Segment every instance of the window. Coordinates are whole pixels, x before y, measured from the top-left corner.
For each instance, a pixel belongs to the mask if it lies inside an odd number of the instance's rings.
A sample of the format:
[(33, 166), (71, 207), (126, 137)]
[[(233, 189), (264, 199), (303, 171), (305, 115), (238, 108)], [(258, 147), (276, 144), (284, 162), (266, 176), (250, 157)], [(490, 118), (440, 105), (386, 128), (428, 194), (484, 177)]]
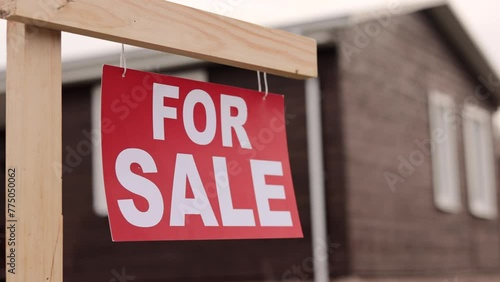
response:
[(99, 216), (107, 216), (107, 208), (104, 188), (104, 184), (102, 160), (101, 133), (101, 86), (100, 84), (93, 87), (91, 99), (91, 122), (92, 134), (99, 135), (98, 144), (93, 144), (92, 161), (92, 186), (93, 204), (94, 212)]
[(455, 105), (451, 97), (438, 92), (432, 92), (429, 96), (430, 134), (431, 138), (432, 156), (432, 163), (434, 199), (437, 208), (445, 212), (456, 213), (461, 210), (461, 197), (459, 176), (458, 169), (458, 158), (457, 137), (456, 126), (457, 128), (456, 118)]
[(468, 105), (464, 108), (463, 115), (463, 128), (465, 149), (466, 171), (468, 198), (469, 209), (474, 216), (486, 219), (495, 219), (497, 215), (496, 186), (495, 181), (495, 171), (493, 141), (492, 130), (491, 116), (488, 111), (477, 106)]
[[(102, 152), (101, 143), (99, 140), (98, 144), (94, 144), (94, 149), (92, 157), (92, 172), (93, 178), (92, 182), (93, 196), (93, 204), (94, 212), (99, 216), (107, 216), (107, 208), (105, 195), (102, 161)], [(101, 112), (101, 85), (96, 85), (92, 91), (91, 104), (91, 118), (92, 134), (98, 134), (100, 139), (101, 130), (100, 126)], [(172, 75), (189, 79), (208, 82), (208, 76), (206, 71), (202, 70), (192, 70), (194, 71), (179, 72)]]

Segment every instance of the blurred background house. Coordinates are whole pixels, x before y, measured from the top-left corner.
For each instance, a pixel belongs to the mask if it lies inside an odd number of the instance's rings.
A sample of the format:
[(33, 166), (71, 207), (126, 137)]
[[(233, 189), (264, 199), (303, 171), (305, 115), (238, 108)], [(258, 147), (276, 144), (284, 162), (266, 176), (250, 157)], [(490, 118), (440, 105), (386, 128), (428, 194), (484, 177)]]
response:
[[(64, 281), (156, 281), (313, 281), (322, 276), (314, 270), (314, 264), (327, 266), (327, 275), (334, 281), (481, 282), (500, 281), (500, 242), (498, 210), (499, 147), (493, 133), (493, 116), (497, 109), (500, 96), (500, 81), (494, 68), (448, 4), (426, 0), (424, 4), (407, 4), (396, 2), (368, 11), (307, 21), (282, 28), (316, 38), (318, 42), (319, 80), (301, 81), (269, 76), (270, 90), (286, 96), (286, 121), (291, 167), (304, 234), (304, 239), (269, 240), (112, 243), (104, 203), (99, 146), (100, 78), (102, 63), (118, 64), (119, 52), (65, 62), (63, 69), (63, 159)], [(255, 89), (257, 85), (255, 73), (152, 51), (133, 49), (126, 52), (127, 64), (130, 68)], [(325, 203), (324, 218), (312, 212), (318, 204), (317, 193), (323, 189), (319, 199)], [(311, 233), (317, 226), (326, 228), (326, 234)], [(0, 77), (0, 92), (4, 91), (4, 73)], [(0, 132), (0, 142), (5, 142), (5, 132)], [(219, 9), (231, 8), (230, 1)], [(312, 178), (323, 176), (318, 182)]]

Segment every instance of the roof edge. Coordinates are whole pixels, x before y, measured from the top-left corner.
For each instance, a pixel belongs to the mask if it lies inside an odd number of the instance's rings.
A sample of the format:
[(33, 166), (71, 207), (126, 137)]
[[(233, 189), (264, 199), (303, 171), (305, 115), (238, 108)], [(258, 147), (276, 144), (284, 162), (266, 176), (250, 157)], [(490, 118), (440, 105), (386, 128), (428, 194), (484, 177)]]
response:
[(443, 5), (438, 7), (432, 8), (424, 11), (429, 15), (443, 35), (453, 46), (461, 57), (463, 58), (464, 62), (476, 76), (477, 81), (488, 89), (493, 95), (494, 101), (497, 105), (500, 100), (500, 87), (498, 84), (499, 75), (487, 59), (487, 57), (479, 47), (460, 21), (453, 10), (449, 5)]

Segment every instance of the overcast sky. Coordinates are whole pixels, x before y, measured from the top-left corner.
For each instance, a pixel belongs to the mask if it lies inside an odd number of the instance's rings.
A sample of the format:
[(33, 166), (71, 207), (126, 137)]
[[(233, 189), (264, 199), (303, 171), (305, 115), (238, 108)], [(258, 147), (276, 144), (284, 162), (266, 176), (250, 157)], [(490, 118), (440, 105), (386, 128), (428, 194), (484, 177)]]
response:
[[(289, 24), (304, 22), (311, 20), (355, 13), (359, 11), (369, 11), (375, 9), (382, 9), (394, 2), (405, 4), (409, 3), (436, 2), (435, 0), (312, 0), (305, 1), (301, 0), (269, 0), (263, 1), (237, 0), (178, 0), (172, 1), (228, 16), (255, 23), (268, 26), (281, 26)], [(472, 36), (489, 59), (493, 67), (500, 73), (500, 24), (500, 1), (488, 0), (450, 0), (452, 6), (459, 16)], [(80, 59), (98, 54), (118, 53), (120, 49), (120, 44), (92, 39), (70, 34), (63, 34), (63, 60), (70, 60)], [(5, 38), (6, 22), (0, 19), (0, 69), (5, 68)]]

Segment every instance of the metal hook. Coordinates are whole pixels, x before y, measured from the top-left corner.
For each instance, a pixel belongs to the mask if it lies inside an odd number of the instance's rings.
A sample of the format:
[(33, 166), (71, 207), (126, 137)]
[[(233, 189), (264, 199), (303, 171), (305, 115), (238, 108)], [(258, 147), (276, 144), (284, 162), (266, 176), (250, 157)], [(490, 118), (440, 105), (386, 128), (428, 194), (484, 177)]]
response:
[(120, 67), (124, 68), (124, 73), (123, 71), (122, 77), (125, 77), (127, 69), (126, 63), (125, 50), (124, 44), (122, 44), (120, 60)]

